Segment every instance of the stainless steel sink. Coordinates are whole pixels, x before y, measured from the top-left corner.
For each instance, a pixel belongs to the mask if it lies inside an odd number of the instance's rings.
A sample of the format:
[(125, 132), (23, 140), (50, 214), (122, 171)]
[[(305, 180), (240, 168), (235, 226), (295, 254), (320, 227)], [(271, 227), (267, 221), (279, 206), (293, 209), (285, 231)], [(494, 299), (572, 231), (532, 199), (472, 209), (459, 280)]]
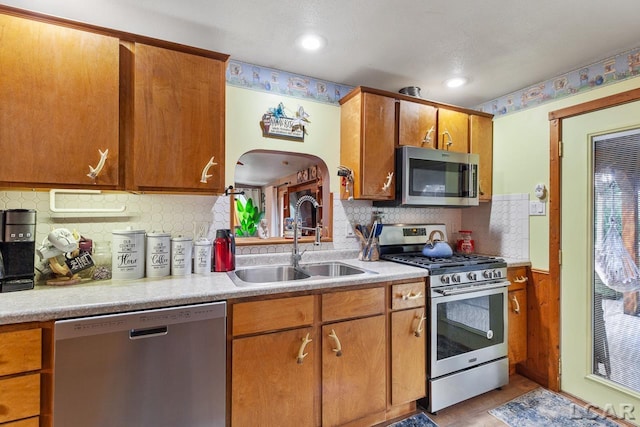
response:
[(335, 277), (346, 276), (365, 273), (365, 270), (338, 262), (327, 262), (325, 263), (321, 263), (301, 265), (301, 268), (312, 276), (324, 276)]
[(286, 265), (284, 266), (275, 266), (253, 267), (235, 270), (233, 273), (236, 277), (245, 282), (254, 283), (261, 283), (280, 282), (305, 279), (310, 277), (310, 275), (300, 269), (296, 269), (291, 266)]
[(374, 273), (360, 268), (355, 267), (339, 262), (324, 262), (301, 265), (298, 269), (289, 265), (248, 267), (235, 270), (228, 273), (235, 284), (240, 286), (250, 284), (275, 284), (284, 282), (295, 281), (312, 278), (335, 277), (349, 276), (357, 274)]

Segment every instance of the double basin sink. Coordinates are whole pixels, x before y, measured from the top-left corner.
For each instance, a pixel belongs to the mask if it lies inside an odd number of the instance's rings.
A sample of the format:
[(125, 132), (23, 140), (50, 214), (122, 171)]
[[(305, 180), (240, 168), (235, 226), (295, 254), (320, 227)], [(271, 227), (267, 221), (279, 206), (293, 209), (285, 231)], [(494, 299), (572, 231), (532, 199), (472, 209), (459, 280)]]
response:
[(317, 263), (302, 265), (297, 268), (289, 265), (267, 266), (262, 266), (242, 268), (229, 273), (232, 279), (236, 285), (243, 284), (255, 284), (278, 283), (315, 278), (341, 277), (368, 273), (372, 273), (371, 271), (355, 267), (339, 262), (324, 262), (322, 263)]

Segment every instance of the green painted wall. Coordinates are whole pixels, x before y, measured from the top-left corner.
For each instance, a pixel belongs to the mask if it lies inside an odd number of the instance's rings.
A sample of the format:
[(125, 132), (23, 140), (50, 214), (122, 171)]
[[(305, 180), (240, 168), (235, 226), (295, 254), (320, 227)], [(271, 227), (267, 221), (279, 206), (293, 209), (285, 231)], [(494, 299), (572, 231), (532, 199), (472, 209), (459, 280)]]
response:
[[(227, 185), (232, 185), (234, 181), (235, 164), (242, 154), (248, 151), (257, 149), (312, 154), (321, 158), (327, 165), (331, 178), (337, 173), (340, 157), (340, 110), (338, 106), (252, 90), (226, 85), (226, 152), (225, 159), (226, 165), (225, 181)], [(286, 115), (292, 117), (301, 105), (309, 116), (310, 123), (306, 128), (308, 133), (305, 137), (303, 142), (263, 137), (260, 123), (262, 116), (271, 108), (276, 108), (280, 102), (284, 103)], [(331, 179), (330, 192), (339, 193), (339, 179)]]
[[(583, 93), (526, 110), (494, 118), (494, 163), (493, 194), (528, 193), (531, 200), (537, 200), (533, 193), (536, 183), (543, 183), (549, 188), (549, 126), (548, 113), (553, 111), (640, 87), (640, 78), (633, 78), (619, 83)], [(545, 270), (549, 267), (548, 252), (548, 230), (549, 222), (548, 215), (530, 217), (530, 256), (533, 268)]]

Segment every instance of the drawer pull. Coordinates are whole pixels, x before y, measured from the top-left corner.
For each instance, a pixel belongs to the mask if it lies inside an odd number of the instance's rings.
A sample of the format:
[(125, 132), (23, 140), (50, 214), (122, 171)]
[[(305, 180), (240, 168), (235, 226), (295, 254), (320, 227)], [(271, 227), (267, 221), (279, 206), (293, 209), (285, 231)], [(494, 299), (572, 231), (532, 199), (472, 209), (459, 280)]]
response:
[(420, 320), (417, 327), (414, 332), (415, 337), (420, 338), (424, 329), (424, 322), (426, 319), (426, 315), (425, 317), (424, 312), (422, 316), (420, 316)]
[(339, 339), (337, 335), (333, 329), (332, 329), (330, 335), (329, 333), (329, 337), (333, 339), (335, 344), (335, 348), (332, 349), (333, 352), (335, 352), (337, 357), (340, 357), (342, 354), (341, 344)]
[(422, 293), (422, 291), (420, 291), (416, 294), (413, 293), (413, 291), (410, 291), (406, 294), (402, 294), (402, 300), (412, 300), (419, 299), (424, 297)]
[(299, 349), (297, 358), (297, 362), (298, 364), (302, 364), (303, 363), (303, 359), (308, 355), (308, 353), (304, 353), (304, 351), (307, 345), (308, 344), (313, 341), (309, 337), (309, 333), (307, 333), (305, 337), (302, 338), (302, 343)]
[(517, 283), (524, 283), (528, 281), (528, 277), (524, 277), (518, 276), (514, 278), (514, 282)]
[(511, 298), (513, 302), (514, 308), (513, 306), (513, 311), (517, 314), (521, 313), (520, 312), (520, 306), (518, 301), (516, 295), (513, 295)]

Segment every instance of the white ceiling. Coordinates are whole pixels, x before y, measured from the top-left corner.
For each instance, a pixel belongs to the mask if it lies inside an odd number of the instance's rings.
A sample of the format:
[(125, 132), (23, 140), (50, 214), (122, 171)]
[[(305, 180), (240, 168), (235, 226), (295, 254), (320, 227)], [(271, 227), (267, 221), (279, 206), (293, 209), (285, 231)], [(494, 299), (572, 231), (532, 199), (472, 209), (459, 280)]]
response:
[[(423, 97), (436, 101), (471, 107), (590, 64), (640, 45), (640, 2), (636, 0), (611, 0), (604, 2), (576, 0), (296, 0), (263, 1), (229, 0), (0, 0), (4, 4), (30, 9), (103, 26), (174, 41), (230, 54), (232, 59), (353, 86), (363, 85), (393, 91), (406, 86), (419, 86)], [(294, 43), (307, 30), (322, 35), (327, 41), (326, 47), (318, 53), (301, 52)], [(445, 88), (442, 82), (455, 74), (472, 79), (468, 86), (454, 90)]]

